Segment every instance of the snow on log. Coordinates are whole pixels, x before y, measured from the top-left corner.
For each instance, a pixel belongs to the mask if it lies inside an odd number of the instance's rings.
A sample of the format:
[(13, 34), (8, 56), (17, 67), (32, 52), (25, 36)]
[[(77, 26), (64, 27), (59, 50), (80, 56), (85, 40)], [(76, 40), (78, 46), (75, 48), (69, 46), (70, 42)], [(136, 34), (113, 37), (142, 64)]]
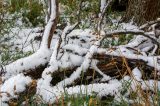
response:
[(144, 53), (138, 53), (140, 54), (135, 53), (132, 51), (124, 47), (120, 46), (110, 49), (106, 49), (108, 50), (100, 48), (99, 49), (97, 52), (97, 54), (104, 54), (104, 56), (106, 55), (105, 59), (106, 58), (108, 58), (108, 56), (112, 57), (116, 56), (119, 57), (123, 57), (129, 59), (143, 61), (147, 65), (153, 68), (158, 71), (160, 71), (160, 56), (147, 56), (142, 54)]
[(81, 56), (84, 56), (87, 52), (89, 50), (80, 46), (71, 44), (66, 44), (68, 45), (63, 46), (63, 49), (67, 51), (67, 50), (72, 52), (73, 53), (77, 54)]
[(10, 64), (3, 67), (4, 68), (0, 70), (4, 72), (4, 76), (2, 72), (2, 78), (3, 82), (4, 80), (9, 78), (20, 73), (28, 72), (32, 69), (35, 69), (41, 65), (43, 66), (44, 65), (47, 63), (48, 63), (49, 60), (51, 55), (51, 51), (50, 50), (46, 48), (47, 49), (40, 49), (35, 53), (28, 57), (23, 58), (16, 61)]
[(91, 47), (87, 53), (83, 62), (79, 68), (77, 68), (77, 69), (74, 73), (73, 71), (73, 75), (72, 73), (70, 77), (63, 80), (56, 85), (61, 87), (69, 85), (75, 81), (73, 80), (75, 80), (80, 77), (80, 76), (82, 72), (86, 72), (90, 66), (92, 59), (91, 61), (93, 54), (97, 51), (97, 47), (95, 45), (91, 46)]
[[(81, 52), (87, 52), (85, 58), (83, 59), (79, 59), (83, 61), (84, 62), (79, 62), (78, 66), (80, 66), (76, 71), (72, 73), (70, 77), (63, 80), (56, 84), (58, 85), (54, 86), (50, 86), (52, 85), (50, 84), (52, 79), (51, 73), (56, 72), (54, 71), (58, 71), (58, 67), (62, 67), (62, 64), (60, 64), (61, 61), (60, 60), (62, 60), (65, 55), (63, 54), (59, 61), (58, 62), (55, 53), (53, 53), (52, 58), (51, 56), (50, 66), (47, 68), (45, 70), (42, 75), (42, 79), (39, 80), (37, 84), (37, 94), (40, 95), (48, 102), (54, 101), (56, 97), (52, 93), (52, 97), (51, 94), (48, 94), (48, 90), (49, 91), (53, 89), (54, 90), (50, 92), (55, 92), (55, 90), (56, 90), (56, 94), (57, 93), (62, 90), (63, 90), (63, 86), (64, 87), (71, 84), (75, 80), (80, 77), (82, 70), (83, 72), (87, 71), (90, 66), (93, 53), (96, 52), (96, 48), (97, 48), (96, 44), (94, 45), (92, 45), (88, 51), (88, 52), (87, 51), (87, 49), (80, 48), (83, 50)], [(77, 47), (80, 47), (78, 46), (73, 46), (72, 41), (71, 44), (68, 46), (72, 47), (70, 49), (74, 51), (78, 50), (79, 51)], [(74, 63), (78, 61), (74, 59), (76, 58), (73, 59), (75, 60), (71, 61), (71, 63), (74, 67), (75, 66)], [(57, 46), (56, 46), (54, 51), (55, 52), (57, 48)], [(88, 45), (89, 42), (85, 42), (87, 41), (84, 42)], [(69, 49), (68, 47), (64, 47), (65, 49)], [(57, 88), (58, 86), (58, 91), (55, 88)], [(71, 58), (71, 54), (69, 57)], [(77, 38), (76, 36), (73, 37)], [(70, 36), (69, 36), (67, 37), (72, 37)], [(65, 65), (66, 67), (66, 62)], [(66, 58), (65, 56), (64, 58)], [(82, 56), (81, 58), (83, 58)], [(76, 59), (78, 59), (77, 57)], [(91, 36), (90, 37), (91, 39)], [(58, 43), (57, 44), (58, 46)]]

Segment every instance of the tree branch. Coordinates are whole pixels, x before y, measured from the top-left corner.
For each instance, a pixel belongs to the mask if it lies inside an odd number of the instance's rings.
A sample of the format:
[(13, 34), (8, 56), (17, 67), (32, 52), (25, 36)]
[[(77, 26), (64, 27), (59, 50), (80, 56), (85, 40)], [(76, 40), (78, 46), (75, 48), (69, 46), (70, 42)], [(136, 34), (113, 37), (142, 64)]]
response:
[(129, 34), (138, 35), (142, 35), (150, 39), (152, 42), (157, 44), (158, 46), (159, 44), (159, 42), (155, 39), (152, 37), (147, 33), (142, 30), (119, 30), (117, 31), (109, 32), (105, 34), (105, 35), (101, 41), (100, 43), (102, 46), (102, 41), (107, 37), (112, 37), (112, 35), (116, 35)]
[[(58, 15), (59, 15), (58, 11), (59, 7), (58, 4), (58, 0), (55, 0), (55, 3), (56, 7), (53, 7), (52, 8), (53, 4), (53, 0), (51, 1), (51, 15), (55, 14), (56, 15), (54, 20), (53, 18), (52, 20), (52, 16), (50, 21), (54, 22), (53, 23), (52, 26), (50, 30), (48, 41), (48, 48), (50, 48), (51, 41), (55, 30), (56, 28), (56, 26), (58, 22)], [(52, 9), (56, 8), (54, 9), (56, 9), (56, 11)], [(52, 13), (55, 12), (57, 13)]]
[(160, 18), (156, 19), (158, 20), (147, 22), (149, 23), (144, 24), (141, 26), (140, 27), (141, 30), (143, 30), (148, 27), (154, 24), (159, 23), (160, 23)]

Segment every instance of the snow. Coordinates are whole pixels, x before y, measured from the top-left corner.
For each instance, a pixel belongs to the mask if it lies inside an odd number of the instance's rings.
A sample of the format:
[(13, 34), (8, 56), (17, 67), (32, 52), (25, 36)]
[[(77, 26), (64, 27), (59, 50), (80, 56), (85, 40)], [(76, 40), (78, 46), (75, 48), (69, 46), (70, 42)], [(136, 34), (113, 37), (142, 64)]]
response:
[(154, 80), (149, 80), (147, 81), (143, 81), (142, 84), (142, 89), (145, 90), (150, 90), (155, 91), (155, 89), (158, 89), (159, 91), (160, 87), (160, 81)]
[(58, 86), (62, 87), (70, 84), (75, 80), (80, 77), (81, 72), (83, 71), (84, 72), (89, 68), (91, 61), (91, 59), (94, 52), (95, 54), (96, 49), (97, 48), (93, 45), (90, 49), (86, 55), (84, 60), (82, 64), (78, 69), (77, 67), (77, 70), (73, 72), (69, 78), (67, 78), (64, 80), (58, 83), (57, 86)]
[(72, 50), (73, 53), (76, 53), (82, 56), (86, 54), (88, 50), (89, 49), (84, 48), (80, 46), (71, 44), (68, 44), (64, 46), (63, 49), (68, 50)]
[(57, 51), (59, 44), (60, 40), (58, 40), (54, 48), (51, 58), (49, 63), (51, 66), (45, 69), (42, 74), (42, 78), (46, 79), (50, 79), (48, 80), (47, 81), (48, 84), (50, 82), (52, 78), (50, 74), (48, 74), (54, 72), (58, 70), (58, 65), (57, 56), (57, 52), (59, 51)]
[(135, 30), (139, 29), (139, 28), (131, 23), (122, 23), (120, 24), (122, 28), (122, 29), (127, 30)]
[[(70, 60), (74, 67), (75, 66), (81, 66), (79, 65), (83, 62), (84, 58), (80, 56), (72, 54), (69, 55)], [(63, 61), (62, 59), (62, 63), (64, 63), (64, 66), (63, 64), (62, 67), (65, 67), (65, 63)], [(66, 64), (66, 66), (67, 66), (67, 65)], [(71, 65), (71, 67), (72, 67), (72, 66)]]
[(142, 80), (142, 74), (140, 70), (136, 67), (136, 69), (135, 67), (132, 71), (132, 76), (131, 77), (129, 76), (125, 76), (122, 80), (121, 82), (123, 83), (128, 82), (130, 83), (130, 86), (129, 87), (131, 91), (133, 91), (137, 92), (137, 90), (141, 88), (143, 90), (150, 90), (155, 91), (155, 89), (160, 89), (160, 81), (156, 80)]
[(12, 98), (16, 98), (19, 96), (16, 94), (23, 92), (26, 88), (27, 85), (31, 83), (31, 81), (32, 81), (30, 77), (27, 76), (26, 78), (23, 74), (19, 74), (15, 76), (5, 81), (5, 82), (1, 87), (0, 91), (1, 93), (1, 98), (0, 98), (4, 103), (4, 101), (8, 101)]
[(131, 41), (131, 42), (126, 45), (126, 47), (131, 47), (134, 48), (132, 47), (136, 48), (135, 47), (140, 50), (145, 52), (154, 46), (152, 42), (150, 40), (143, 36), (139, 35), (140, 36), (135, 37), (135, 39)]
[[(35, 40), (36, 37), (41, 37), (41, 33), (39, 33), (37, 32), (43, 29), (41, 28), (32, 28), (34, 29), (26, 28), (20, 28), (16, 27), (18, 28), (12, 28), (9, 34), (3, 35), (5, 36), (1, 38), (2, 40), (1, 39), (1, 44), (7, 45), (11, 48), (9, 49), (13, 51), (16, 49), (21, 50), (24, 52), (33, 51), (37, 51), (39, 49), (40, 41)], [(7, 39), (9, 40), (4, 40)]]
[(81, 30), (83, 29), (76, 29), (72, 31), (68, 36), (68, 44), (71, 44), (78, 45), (85, 48), (89, 49), (91, 46), (95, 41), (96, 37), (93, 33), (93, 30), (89, 29)]
[(119, 91), (121, 87), (121, 83), (117, 80), (113, 80), (113, 81), (108, 82), (110, 83), (104, 83), (94, 84), (84, 85), (72, 87), (65, 89), (66, 91), (69, 95), (78, 94), (84, 94), (93, 95), (93, 93), (97, 94), (97, 96), (101, 97), (109, 95), (113, 96), (117, 94)]
[(142, 78), (142, 74), (140, 70), (136, 67), (136, 68), (133, 69), (132, 72), (133, 75), (136, 80), (138, 80)]
[[(65, 51), (68, 50), (68, 52), (65, 52), (61, 54), (60, 52), (58, 56), (57, 53), (57, 49), (60, 42), (58, 40), (52, 54), (50, 61), (50, 67), (46, 68), (42, 74), (42, 76), (45, 80), (45, 78), (47, 74), (47, 73), (51, 73), (57, 70), (59, 66), (62, 68), (73, 67), (78, 66), (83, 62), (84, 58), (85, 57), (80, 56), (80, 55), (84, 55), (88, 51), (87, 47), (91, 45), (91, 42), (87, 42), (90, 40), (93, 40), (93, 35), (89, 34), (91, 33), (90, 30), (75, 30), (73, 31), (69, 34), (68, 34), (66, 39), (70, 39), (69, 40), (68, 44), (63, 46), (63, 42), (62, 41), (62, 46), (64, 47), (60, 48)], [(81, 41), (80, 40), (85, 38), (89, 38), (84, 40), (87, 40), (83, 43), (83, 47), (81, 44), (81, 46), (79, 45)], [(74, 37), (78, 39), (71, 39), (71, 37)], [(70, 51), (73, 51), (73, 53), (70, 53)], [(80, 54), (78, 56), (76, 53)], [(59, 61), (56, 60), (59, 59)], [(65, 30), (64, 32), (66, 32)], [(83, 37), (82, 35), (83, 33)], [(75, 54), (73, 54), (74, 52)]]
[[(124, 87), (128, 86), (128, 88), (126, 89), (128, 89), (124, 96), (121, 97), (124, 99), (124, 100), (129, 102), (130, 103), (134, 103), (134, 100), (137, 100), (141, 101), (143, 104), (144, 102), (140, 100), (143, 99), (143, 95), (144, 96), (141, 91), (143, 90), (147, 90), (151, 91), (156, 92), (155, 90), (160, 89), (160, 81), (156, 80), (142, 80), (142, 74), (138, 68), (137, 67), (133, 69), (132, 72), (132, 76), (125, 76), (121, 81)], [(133, 92), (136, 92), (137, 96), (137, 97), (133, 100), (127, 97)], [(121, 99), (120, 100), (118, 96), (116, 99), (115, 97), (115, 99), (120, 101)], [(127, 85), (128, 83), (129, 85), (129, 86)]]
[(50, 22), (45, 26), (46, 31), (45, 29), (43, 37), (42, 40), (42, 42), (40, 47), (43, 48), (48, 48), (48, 39), (50, 32), (50, 30), (53, 24), (53, 22), (52, 22), (48, 21)]
[[(43, 100), (48, 103), (52, 103), (56, 101), (55, 100), (59, 99), (61, 95), (64, 95), (62, 94), (66, 93), (70, 95), (85, 94), (83, 95), (87, 94), (90, 95), (94, 95), (94, 93), (98, 95), (97, 96), (101, 97), (109, 95), (113, 96), (117, 94), (121, 88), (122, 85), (121, 84), (118, 80), (114, 80), (107, 83), (91, 84), (87, 85), (83, 85), (77, 86), (66, 88), (65, 89), (61, 87), (56, 86), (54, 87), (46, 86), (46, 84), (44, 88), (44, 85), (42, 90), (42, 87), (40, 91), (40, 89), (37, 89), (37, 94), (42, 96)], [(42, 83), (38, 82), (40, 83), (37, 84), (42, 86)]]

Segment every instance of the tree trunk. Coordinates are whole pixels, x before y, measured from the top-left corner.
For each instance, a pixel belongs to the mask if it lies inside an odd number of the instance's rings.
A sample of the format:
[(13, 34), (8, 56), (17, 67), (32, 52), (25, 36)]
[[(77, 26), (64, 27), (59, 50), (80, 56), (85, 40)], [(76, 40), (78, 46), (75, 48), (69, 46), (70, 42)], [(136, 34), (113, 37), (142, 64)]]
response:
[(125, 17), (122, 19), (125, 21), (130, 21), (133, 17), (133, 21), (139, 25), (146, 23), (147, 21), (151, 21), (157, 19), (160, 15), (160, 0), (129, 0), (128, 2), (128, 6)]

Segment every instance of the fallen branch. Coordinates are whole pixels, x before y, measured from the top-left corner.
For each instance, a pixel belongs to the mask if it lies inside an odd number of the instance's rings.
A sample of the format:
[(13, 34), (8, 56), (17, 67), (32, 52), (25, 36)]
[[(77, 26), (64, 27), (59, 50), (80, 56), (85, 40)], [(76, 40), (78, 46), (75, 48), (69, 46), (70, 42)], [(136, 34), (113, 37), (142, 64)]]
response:
[[(75, 80), (80, 77), (80, 76), (82, 72), (86, 72), (90, 66), (92, 60), (91, 60), (93, 55), (97, 48), (94, 44), (93, 47), (92, 45), (89, 51), (88, 51), (83, 62), (79, 68), (77, 68), (77, 69), (74, 73), (73, 71), (73, 75), (72, 73), (70, 77), (63, 80), (57, 84), (57, 86), (62, 87), (69, 85), (73, 82), (75, 81), (73, 80)], [(95, 45), (97, 43), (96, 41)]]
[[(153, 67), (150, 69), (154, 69), (154, 71), (157, 70), (155, 71), (160, 71), (160, 62), (159, 64), (160, 57), (158, 56), (151, 56), (141, 55), (139, 55), (143, 53), (141, 53), (137, 54), (128, 50), (127, 48), (123, 47), (116, 47), (118, 48), (106, 49), (108, 50), (103, 49), (99, 49), (97, 52), (97, 54), (104, 54), (101, 56), (105, 56), (103, 58), (113, 57), (118, 58), (124, 57), (132, 62), (137, 61), (138, 63), (138, 61), (146, 65), (146, 66)], [(117, 61), (119, 61), (118, 59)]]
[(151, 35), (147, 33), (142, 30), (117, 30), (119, 31), (107, 32), (106, 32), (105, 37), (104, 35), (102, 41), (101, 39), (101, 44), (102, 46), (102, 42), (105, 38), (110, 37), (112, 37), (114, 35), (118, 35), (127, 34), (140, 35), (144, 36), (150, 39), (152, 42), (157, 44), (158, 46), (159, 44), (159, 43), (155, 38), (151, 37)]
[[(149, 75), (146, 77), (155, 78), (149, 74), (147, 73), (152, 73), (154, 71), (154, 67), (153, 66), (149, 66), (146, 61), (145, 61), (142, 59), (135, 58), (135, 59), (123, 56), (118, 56), (110, 55), (103, 53), (105, 54), (95, 54), (93, 57), (93, 58), (98, 60), (99, 61), (97, 65), (97, 66), (99, 69), (100, 70), (106, 75), (108, 75), (112, 77), (110, 78), (115, 78), (115, 77), (119, 79), (121, 79), (125, 76), (123, 75), (130, 75), (127, 70), (128, 70), (127, 67), (131, 68), (129, 69), (134, 69), (136, 67), (141, 67), (142, 70), (147, 74)], [(127, 62), (127, 65), (124, 64), (124, 59), (125, 57), (125, 62)]]
[(141, 26), (140, 27), (141, 30), (143, 30), (148, 27), (149, 27), (154, 24), (159, 23), (160, 23), (160, 18), (156, 19), (158, 20), (152, 21), (151, 21)]

